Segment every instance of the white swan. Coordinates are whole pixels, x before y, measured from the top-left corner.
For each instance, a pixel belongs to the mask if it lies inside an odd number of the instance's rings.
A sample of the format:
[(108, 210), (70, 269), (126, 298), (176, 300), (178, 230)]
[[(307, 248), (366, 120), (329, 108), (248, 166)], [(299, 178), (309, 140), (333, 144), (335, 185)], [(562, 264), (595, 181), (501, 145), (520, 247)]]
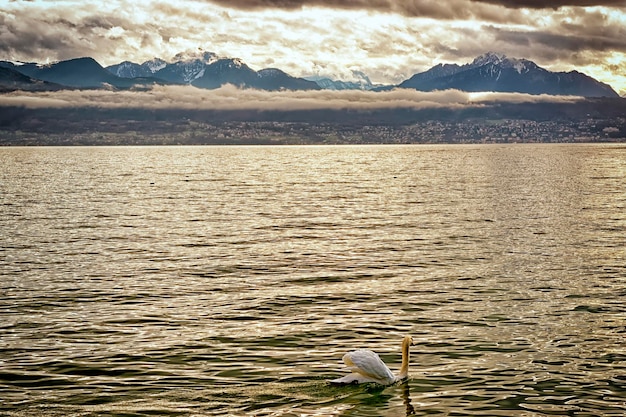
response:
[(365, 349), (361, 349), (346, 353), (343, 357), (343, 361), (351, 372), (351, 373), (343, 377), (329, 381), (334, 384), (369, 383), (375, 383), (383, 385), (389, 385), (408, 378), (409, 356), (409, 346), (414, 344), (413, 340), (411, 336), (405, 336), (402, 342), (402, 363), (399, 374), (396, 376), (374, 351)]

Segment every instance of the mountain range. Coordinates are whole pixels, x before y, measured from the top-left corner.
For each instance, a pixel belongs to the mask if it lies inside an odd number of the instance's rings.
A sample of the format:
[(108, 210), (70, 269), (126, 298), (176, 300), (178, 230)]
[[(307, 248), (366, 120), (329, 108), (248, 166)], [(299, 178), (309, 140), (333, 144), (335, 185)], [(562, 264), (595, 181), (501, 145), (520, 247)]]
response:
[(317, 83), (300, 78), (295, 78), (276, 68), (263, 69), (257, 72), (238, 59), (220, 58), (212, 52), (201, 52), (197, 54), (177, 54), (170, 63), (158, 58), (139, 64), (127, 61), (105, 68), (111, 73), (121, 78), (128, 78), (133, 79), (139, 77), (160, 79), (168, 83), (179, 84), (190, 84), (200, 88), (214, 89), (228, 83), (245, 88), (254, 88), (271, 91), (282, 90), (317, 90), (321, 88)]
[(411, 88), (424, 91), (455, 89), (472, 92), (490, 91), (558, 95), (573, 95), (587, 97), (619, 97), (611, 87), (577, 71), (563, 72), (551, 72), (526, 59), (509, 58), (501, 54), (489, 52), (474, 59), (472, 63), (460, 66), (456, 64), (440, 64), (424, 72), (415, 75), (400, 84), (399, 88)]
[(319, 76), (307, 76), (305, 79), (316, 82), (322, 89), (329, 90), (372, 90), (385, 86), (380, 86), (374, 85), (366, 74), (360, 71), (351, 71), (355, 81), (351, 81), (333, 80), (327, 77)]
[(386, 86), (374, 86), (365, 74), (355, 71), (356, 82), (340, 81), (322, 77), (296, 78), (276, 68), (267, 68), (256, 72), (239, 59), (221, 58), (211, 52), (201, 52), (196, 54), (178, 54), (170, 62), (157, 58), (139, 64), (127, 61), (104, 68), (92, 58), (78, 58), (46, 65), (6, 61), (0, 61), (0, 91), (25, 90), (39, 91), (66, 88), (111, 88), (115, 89), (148, 88), (153, 85), (189, 84), (199, 88), (214, 89), (226, 84), (232, 84), (241, 88), (252, 88), (271, 91), (290, 90), (309, 90), (330, 89), (334, 90), (355, 89), (380, 91), (395, 88), (405, 88), (426, 91), (453, 89), (473, 92), (486, 91), (527, 93), (532, 94), (569, 95), (588, 97), (619, 97), (617, 93), (608, 85), (577, 71), (563, 72), (551, 72), (526, 59), (509, 58), (504, 55), (491, 52), (481, 55), (466, 65), (450, 64), (439, 64), (424, 72), (418, 73), (398, 85)]
[[(13, 73), (19, 73), (30, 78), (34, 85), (42, 81), (73, 88), (110, 88), (125, 89), (133, 87), (157, 84), (168, 84), (163, 79), (139, 77), (133, 78), (125, 78), (119, 77), (106, 70), (92, 58), (78, 58), (47, 65), (41, 65), (34, 63), (25, 63), (6, 61), (0, 61), (0, 68), (8, 69)], [(0, 86), (6, 87), (4, 79), (0, 77)], [(32, 89), (25, 86), (26, 91)]]

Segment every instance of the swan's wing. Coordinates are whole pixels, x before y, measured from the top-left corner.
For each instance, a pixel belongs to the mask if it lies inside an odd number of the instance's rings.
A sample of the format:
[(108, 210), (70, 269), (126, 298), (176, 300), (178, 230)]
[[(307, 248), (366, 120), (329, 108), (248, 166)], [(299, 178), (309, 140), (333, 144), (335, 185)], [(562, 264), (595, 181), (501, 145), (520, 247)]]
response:
[(360, 375), (366, 378), (368, 380), (359, 382), (376, 382), (382, 384), (389, 384), (395, 382), (395, 377), (387, 366), (376, 353), (369, 350), (361, 349), (347, 353), (343, 356), (343, 360), (352, 372)]

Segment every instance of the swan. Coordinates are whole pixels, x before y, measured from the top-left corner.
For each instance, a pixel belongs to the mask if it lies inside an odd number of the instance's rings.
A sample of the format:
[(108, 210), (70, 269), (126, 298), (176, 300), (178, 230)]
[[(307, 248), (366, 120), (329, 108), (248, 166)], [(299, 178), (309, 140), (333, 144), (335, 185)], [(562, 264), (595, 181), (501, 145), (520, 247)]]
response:
[(402, 342), (402, 364), (398, 375), (394, 375), (387, 365), (385, 364), (375, 352), (365, 349), (360, 349), (346, 353), (343, 357), (343, 361), (351, 373), (343, 377), (329, 381), (333, 384), (370, 383), (374, 383), (382, 385), (390, 385), (394, 383), (408, 378), (409, 356), (409, 347), (414, 344), (412, 337), (407, 335)]

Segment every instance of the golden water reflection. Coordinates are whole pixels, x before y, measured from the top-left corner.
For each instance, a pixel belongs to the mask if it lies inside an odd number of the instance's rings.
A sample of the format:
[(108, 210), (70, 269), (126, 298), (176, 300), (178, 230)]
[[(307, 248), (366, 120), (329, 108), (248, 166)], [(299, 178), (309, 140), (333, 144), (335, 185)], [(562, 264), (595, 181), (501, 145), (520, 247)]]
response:
[[(547, 414), (623, 415), (625, 411), (626, 266), (623, 239), (626, 230), (625, 149), (610, 145), (528, 145), (520, 146), (413, 146), (218, 148), (56, 148), (0, 150), (0, 365), (0, 412), (10, 416), (32, 415), (147, 414), (170, 415), (400, 415), (404, 414), (529, 416)], [(332, 388), (326, 382), (342, 374), (341, 355), (355, 348), (372, 348), (395, 370), (400, 363), (399, 340), (408, 333), (419, 343), (413, 352), (409, 382), (375, 391), (362, 387)]]

